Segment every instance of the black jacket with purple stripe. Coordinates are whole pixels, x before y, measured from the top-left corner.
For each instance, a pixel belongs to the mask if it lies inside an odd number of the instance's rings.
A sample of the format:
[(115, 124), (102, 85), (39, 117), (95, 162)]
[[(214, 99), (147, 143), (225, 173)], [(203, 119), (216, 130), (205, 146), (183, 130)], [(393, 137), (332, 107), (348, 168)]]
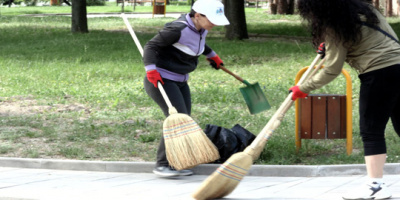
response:
[(212, 57), (216, 55), (212, 49), (206, 45), (205, 41), (208, 31), (204, 29), (197, 30), (188, 14), (185, 14), (176, 20), (165, 25), (163, 29), (159, 31), (157, 35), (152, 38), (144, 47), (144, 54), (143, 59), (146, 71), (157, 69), (163, 78), (182, 82), (188, 80), (188, 74), (196, 69), (198, 62), (198, 57), (203, 54), (208, 57)]

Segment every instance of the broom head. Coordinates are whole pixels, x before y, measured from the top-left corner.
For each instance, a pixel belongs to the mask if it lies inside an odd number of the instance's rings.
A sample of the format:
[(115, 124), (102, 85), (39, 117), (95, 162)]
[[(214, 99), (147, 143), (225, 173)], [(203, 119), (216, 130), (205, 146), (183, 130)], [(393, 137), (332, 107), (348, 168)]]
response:
[(165, 141), (166, 153), (169, 164), (177, 170), (191, 168), (200, 164), (208, 163), (216, 160), (220, 158), (218, 150), (194, 120), (188, 115), (176, 112), (174, 107), (175, 113), (170, 109), (170, 114), (164, 122), (163, 127), (163, 136)]
[(229, 194), (233, 191), (243, 178), (248, 172), (252, 165), (253, 161), (252, 156), (244, 152), (240, 152), (233, 155), (226, 161), (201, 184), (197, 191), (192, 194), (192, 197), (197, 200), (203, 200), (220, 198), (225, 196)]

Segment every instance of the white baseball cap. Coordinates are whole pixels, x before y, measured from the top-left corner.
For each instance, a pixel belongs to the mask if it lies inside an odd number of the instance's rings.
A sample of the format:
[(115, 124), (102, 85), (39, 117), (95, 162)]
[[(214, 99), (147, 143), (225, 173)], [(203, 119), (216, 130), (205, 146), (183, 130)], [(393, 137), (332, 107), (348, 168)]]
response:
[(228, 20), (224, 14), (224, 6), (220, 1), (216, 0), (198, 0), (194, 2), (192, 9), (196, 12), (205, 15), (210, 22), (218, 26), (229, 25), (229, 21)]

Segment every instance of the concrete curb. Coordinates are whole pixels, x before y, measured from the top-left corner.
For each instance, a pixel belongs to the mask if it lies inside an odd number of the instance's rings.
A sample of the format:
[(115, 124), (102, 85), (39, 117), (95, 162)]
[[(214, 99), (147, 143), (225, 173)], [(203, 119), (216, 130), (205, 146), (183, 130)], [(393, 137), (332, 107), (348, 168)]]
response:
[[(155, 163), (153, 162), (135, 162), (113, 161), (96, 161), (74, 160), (39, 159), (24, 158), (0, 157), (0, 167), (26, 168), (45, 169), (67, 170), (86, 171), (118, 172), (133, 173), (152, 173)], [(313, 177), (336, 176), (366, 175), (365, 164), (353, 164), (351, 165), (272, 165), (253, 165), (249, 171), (248, 176), (264, 176), (287, 177)], [(203, 164), (192, 168), (196, 175), (209, 175), (215, 171), (220, 165), (218, 164)], [(400, 174), (400, 163), (389, 163), (385, 165), (384, 172), (386, 174)]]

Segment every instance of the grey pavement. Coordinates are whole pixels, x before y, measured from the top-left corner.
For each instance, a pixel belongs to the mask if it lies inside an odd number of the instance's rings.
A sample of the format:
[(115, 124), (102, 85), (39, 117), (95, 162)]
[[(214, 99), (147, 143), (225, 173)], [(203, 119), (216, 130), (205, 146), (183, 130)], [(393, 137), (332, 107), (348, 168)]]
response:
[[(160, 178), (151, 173), (154, 166), (154, 162), (126, 162), (104, 161), (59, 160), (47, 159), (33, 159), (0, 157), (0, 200), (12, 200), (21, 199), (25, 200), (42, 199), (48, 200), (57, 199), (80, 200), (103, 199), (122, 200), (126, 199), (139, 200), (153, 200), (157, 199), (176, 200), (192, 199), (191, 195), (200, 185), (219, 165), (215, 164), (204, 164), (193, 168), (195, 175), (178, 177), (173, 179)], [(231, 194), (223, 198), (229, 200), (240, 200), (263, 199), (267, 200), (290, 199), (317, 199), (326, 200), (341, 199), (342, 194), (366, 182), (365, 165), (326, 165), (310, 166), (288, 165), (253, 165), (248, 173)], [(386, 164), (384, 180), (393, 194), (392, 199), (400, 199), (400, 164)]]

